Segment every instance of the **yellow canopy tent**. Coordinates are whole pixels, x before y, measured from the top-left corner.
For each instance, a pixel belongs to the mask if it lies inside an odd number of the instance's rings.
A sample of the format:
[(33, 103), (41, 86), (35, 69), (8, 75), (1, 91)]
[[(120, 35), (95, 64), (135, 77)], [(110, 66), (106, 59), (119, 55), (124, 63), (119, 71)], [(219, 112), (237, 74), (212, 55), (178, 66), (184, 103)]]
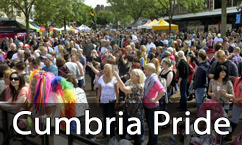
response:
[[(169, 23), (162, 19), (158, 22), (160, 23), (156, 23), (158, 24), (152, 26), (153, 31), (156, 30), (169, 30)], [(172, 24), (171, 25), (171, 29), (175, 29), (178, 33), (178, 25)]]
[(146, 25), (143, 27), (141, 27), (147, 29), (159, 21), (155, 20), (157, 19), (154, 20), (150, 23)]

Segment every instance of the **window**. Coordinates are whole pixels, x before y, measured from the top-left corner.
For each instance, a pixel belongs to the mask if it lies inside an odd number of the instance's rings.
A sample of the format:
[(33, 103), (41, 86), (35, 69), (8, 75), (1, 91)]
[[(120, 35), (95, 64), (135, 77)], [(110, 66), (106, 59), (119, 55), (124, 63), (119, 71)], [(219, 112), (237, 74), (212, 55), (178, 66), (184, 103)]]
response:
[(207, 10), (208, 9), (209, 11), (210, 7), (210, 0), (205, 0), (204, 3), (204, 9)]
[(233, 6), (235, 7), (240, 5), (242, 1), (242, 0), (233, 0)]
[(227, 3), (227, 7), (232, 7), (232, 1), (234, 0), (228, 0)]
[(184, 7), (179, 7), (179, 13), (185, 13), (186, 12), (186, 8)]
[(221, 0), (214, 0), (214, 9), (220, 9), (222, 4), (221, 5)]

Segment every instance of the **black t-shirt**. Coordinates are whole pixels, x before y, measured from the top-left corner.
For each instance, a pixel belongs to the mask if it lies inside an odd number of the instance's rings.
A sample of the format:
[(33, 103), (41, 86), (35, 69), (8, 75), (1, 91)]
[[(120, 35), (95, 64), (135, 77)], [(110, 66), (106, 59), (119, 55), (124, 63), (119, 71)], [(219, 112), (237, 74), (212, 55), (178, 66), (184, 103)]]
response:
[(7, 55), (7, 59), (11, 59), (14, 54), (18, 52), (16, 51), (8, 51)]
[(123, 60), (119, 60), (119, 66), (118, 64), (119, 68), (119, 72), (121, 76), (125, 75), (128, 71), (129, 70), (128, 65), (128, 63), (127, 63), (124, 65), (122, 61)]
[(164, 46), (163, 42), (158, 42), (157, 40), (154, 44), (156, 45), (156, 47), (160, 46)]
[(151, 61), (154, 57), (155, 59), (155, 54), (151, 53), (148, 55), (148, 57), (150, 60)]

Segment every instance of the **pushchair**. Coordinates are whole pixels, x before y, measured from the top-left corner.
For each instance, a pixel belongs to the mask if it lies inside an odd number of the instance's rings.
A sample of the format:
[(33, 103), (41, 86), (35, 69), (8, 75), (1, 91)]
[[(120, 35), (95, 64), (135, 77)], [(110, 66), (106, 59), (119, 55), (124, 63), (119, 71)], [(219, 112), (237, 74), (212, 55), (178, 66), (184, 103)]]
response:
[[(225, 117), (228, 118), (228, 116), (221, 104), (213, 100), (206, 100), (201, 106), (199, 110), (198, 117), (206, 117), (206, 112), (207, 110), (211, 110), (211, 122), (214, 123), (215, 123), (216, 120), (221, 117)], [(206, 135), (194, 137), (192, 137), (190, 142), (193, 144), (198, 145), (207, 145), (216, 144), (222, 145), (223, 143), (223, 136), (215, 133), (213, 130), (211, 135)], [(224, 106), (224, 102), (225, 101), (221, 100), (223, 102), (223, 106)]]

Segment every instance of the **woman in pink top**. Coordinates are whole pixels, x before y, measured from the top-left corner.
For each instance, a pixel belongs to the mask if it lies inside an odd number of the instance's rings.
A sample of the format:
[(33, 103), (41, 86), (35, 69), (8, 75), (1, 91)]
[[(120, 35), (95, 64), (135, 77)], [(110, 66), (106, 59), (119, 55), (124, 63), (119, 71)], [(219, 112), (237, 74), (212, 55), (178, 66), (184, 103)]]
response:
[(156, 73), (156, 69), (154, 64), (150, 63), (148, 63), (144, 68), (144, 72), (147, 77), (145, 81), (144, 93), (143, 106), (144, 104), (145, 113), (149, 131), (149, 140), (147, 144), (148, 145), (158, 145), (158, 135), (155, 135), (154, 132), (154, 112), (159, 110), (159, 101), (165, 93), (165, 89), (164, 88), (161, 84)]
[(207, 42), (208, 46), (212, 47), (213, 45), (213, 40), (211, 35), (208, 36), (208, 41)]

